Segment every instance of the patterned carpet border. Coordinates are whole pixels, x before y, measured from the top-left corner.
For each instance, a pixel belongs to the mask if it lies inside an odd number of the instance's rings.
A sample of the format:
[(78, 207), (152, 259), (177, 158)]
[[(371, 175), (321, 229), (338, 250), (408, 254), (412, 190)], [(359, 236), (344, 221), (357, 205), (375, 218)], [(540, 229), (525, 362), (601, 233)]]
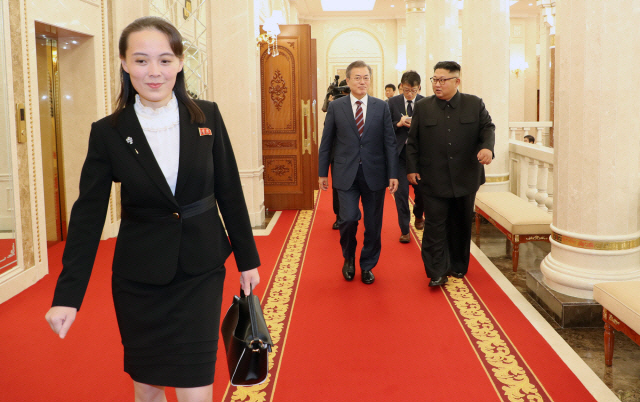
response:
[[(462, 328), (465, 332), (478, 358), (483, 365), (501, 401), (518, 402), (540, 402), (553, 400), (546, 391), (517, 349), (510, 340), (490, 311), (476, 292), (467, 278), (460, 279), (449, 277), (449, 281), (442, 289)], [(410, 229), (417, 244), (420, 249), (424, 232), (415, 228), (413, 213), (411, 216)], [(411, 199), (410, 206), (414, 203)]]
[(265, 291), (266, 296), (262, 302), (263, 311), (274, 345), (269, 357), (269, 374), (265, 382), (259, 385), (248, 387), (236, 387), (229, 384), (222, 401), (227, 402), (264, 402), (272, 399), (284, 350), (284, 342), (292, 316), (293, 306), (300, 278), (300, 273), (306, 252), (309, 236), (319, 199), (319, 191), (315, 190), (314, 210), (299, 210), (295, 219), (277, 263), (272, 278)]

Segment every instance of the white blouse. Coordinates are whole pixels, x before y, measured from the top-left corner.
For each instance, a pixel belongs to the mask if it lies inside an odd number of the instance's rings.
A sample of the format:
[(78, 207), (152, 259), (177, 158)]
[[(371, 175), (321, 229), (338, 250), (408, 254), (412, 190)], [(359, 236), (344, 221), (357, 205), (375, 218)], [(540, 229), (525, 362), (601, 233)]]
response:
[(174, 93), (166, 106), (156, 109), (145, 106), (141, 103), (139, 95), (136, 93), (135, 100), (134, 109), (144, 133), (156, 160), (160, 167), (173, 194), (175, 195), (175, 190), (179, 165), (180, 132), (178, 103)]

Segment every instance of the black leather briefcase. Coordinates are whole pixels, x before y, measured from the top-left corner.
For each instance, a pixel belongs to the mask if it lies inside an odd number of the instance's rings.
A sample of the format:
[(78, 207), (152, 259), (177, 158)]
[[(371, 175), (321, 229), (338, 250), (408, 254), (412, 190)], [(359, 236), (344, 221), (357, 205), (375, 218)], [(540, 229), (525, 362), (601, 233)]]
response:
[(221, 325), (221, 330), (226, 351), (227, 361), (231, 384), (235, 386), (250, 386), (260, 384), (267, 379), (269, 365), (269, 357), (273, 344), (263, 314), (258, 297), (253, 294), (252, 290), (247, 297), (241, 289), (241, 297), (234, 296), (233, 302), (226, 314)]

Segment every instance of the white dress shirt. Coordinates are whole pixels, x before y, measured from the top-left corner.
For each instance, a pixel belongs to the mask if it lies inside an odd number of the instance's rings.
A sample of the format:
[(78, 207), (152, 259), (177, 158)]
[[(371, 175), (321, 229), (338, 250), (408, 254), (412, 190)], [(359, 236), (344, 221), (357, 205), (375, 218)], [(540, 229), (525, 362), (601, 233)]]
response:
[[(363, 117), (363, 123), (366, 123), (366, 115), (368, 98), (368, 94), (364, 94), (366, 95), (361, 99), (359, 100), (362, 102), (361, 109), (362, 107)], [(355, 118), (357, 107), (356, 101), (358, 101), (357, 97), (356, 99), (351, 93), (350, 95), (350, 99), (352, 106), (353, 113)]]
[(173, 194), (175, 195), (175, 191), (179, 166), (180, 133), (179, 112), (177, 100), (174, 94), (167, 105), (158, 109), (154, 109), (145, 106), (141, 103), (139, 95), (136, 94), (136, 100), (134, 106), (135, 111), (141, 126), (155, 158), (162, 171)]

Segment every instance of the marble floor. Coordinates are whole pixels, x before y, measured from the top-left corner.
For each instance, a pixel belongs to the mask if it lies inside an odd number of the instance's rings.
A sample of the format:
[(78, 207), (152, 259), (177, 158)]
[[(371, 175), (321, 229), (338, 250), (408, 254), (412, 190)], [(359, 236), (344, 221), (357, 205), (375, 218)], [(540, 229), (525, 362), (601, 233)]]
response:
[(511, 257), (506, 248), (506, 237), (493, 226), (486, 222), (481, 225), (480, 244), (477, 245), (502, 273), (539, 312), (558, 333), (622, 402), (640, 402), (640, 347), (623, 334), (616, 331), (613, 364), (610, 368), (604, 365), (603, 327), (593, 328), (561, 328), (545, 310), (527, 293), (526, 282), (526, 272), (530, 269), (538, 269), (542, 260), (550, 251), (550, 244), (541, 242), (526, 243), (521, 245), (518, 272), (513, 273)]

